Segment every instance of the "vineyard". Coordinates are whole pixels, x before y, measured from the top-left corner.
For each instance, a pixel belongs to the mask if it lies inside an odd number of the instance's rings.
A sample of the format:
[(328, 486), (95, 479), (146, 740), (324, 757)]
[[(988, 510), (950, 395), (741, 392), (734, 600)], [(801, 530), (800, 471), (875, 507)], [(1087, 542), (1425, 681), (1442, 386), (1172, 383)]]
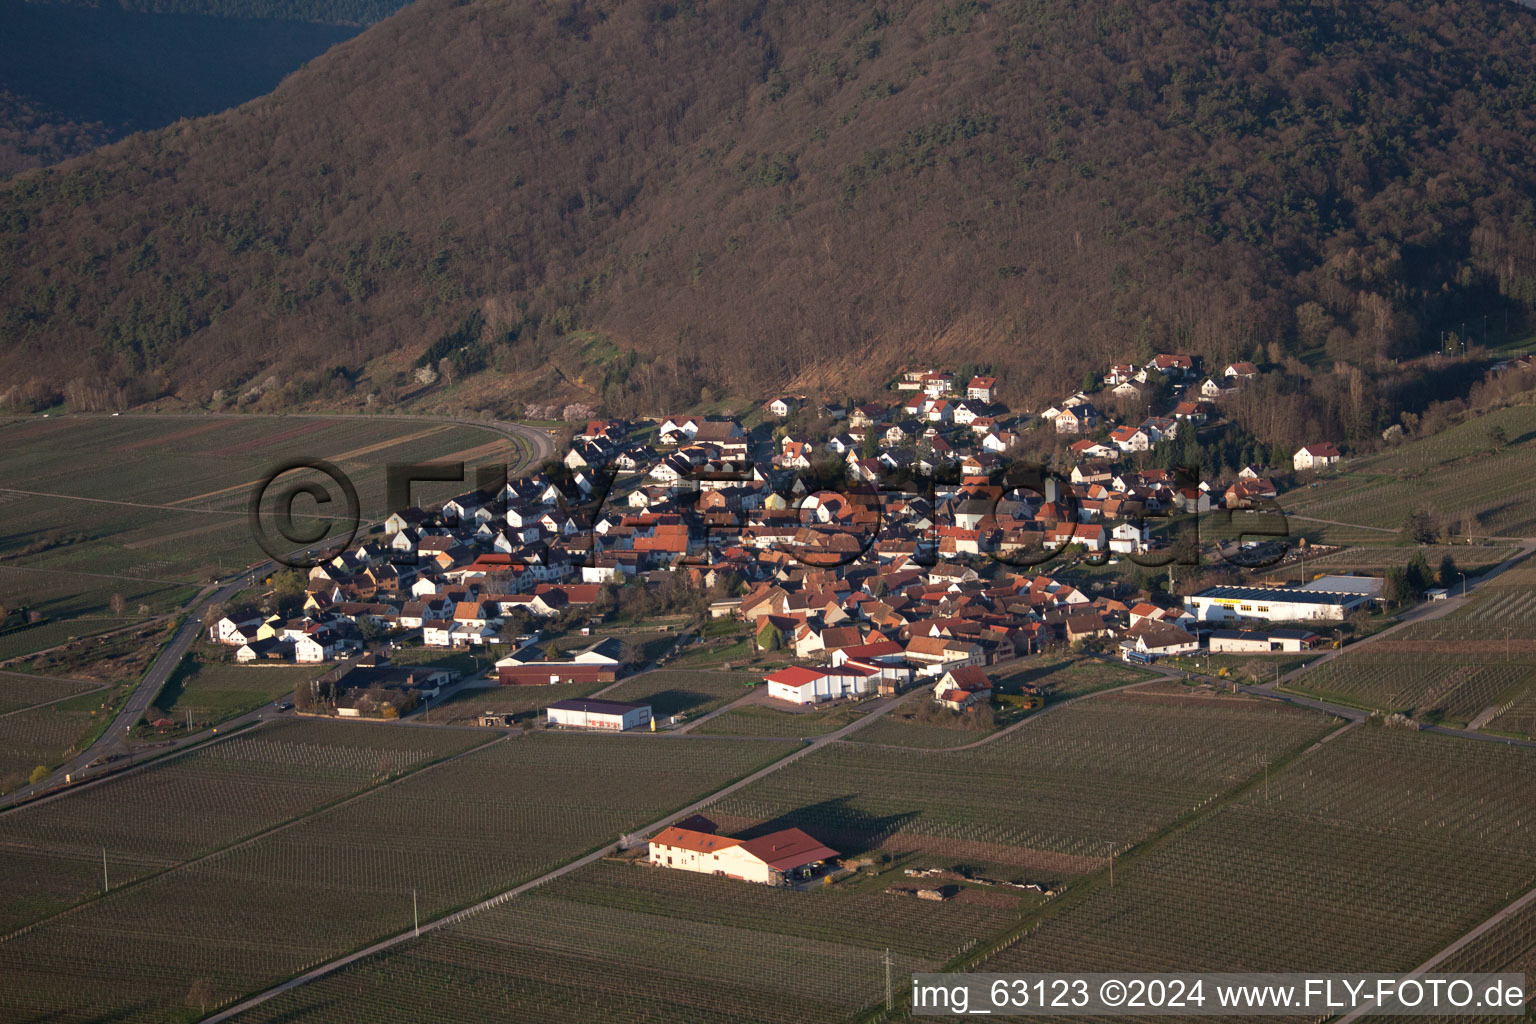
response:
[(1506, 663), (1481, 664), (1453, 654), (1406, 653), (1392, 650), (1387, 642), (1373, 645), (1371, 650), (1326, 662), (1303, 674), (1289, 689), (1383, 711), (1423, 714), (1434, 713), (1447, 722), (1466, 724), (1486, 709), (1496, 706), (1536, 681), (1536, 668), (1527, 657), (1524, 664)]
[(1532, 567), (1520, 564), (1481, 586), (1462, 609), (1436, 619), (1412, 624), (1389, 636), (1309, 669), (1288, 683), (1286, 689), (1369, 708), (1411, 714), (1436, 722), (1465, 726), (1489, 713), (1498, 731), (1533, 735), (1528, 709), (1536, 682), (1536, 587)]
[(997, 865), (1050, 878), (1074, 875), (1098, 864), (1111, 847), (1133, 843), (1186, 812), (1203, 805), (1253, 772), (1256, 758), (1275, 758), (1331, 728), (1331, 718), (1274, 704), (1244, 699), (1169, 695), (1143, 696), (1132, 693), (1095, 697), (1050, 712), (995, 741), (964, 751), (897, 750), (846, 741), (827, 747), (722, 800), (707, 812), (728, 829), (798, 826), (847, 853), (872, 849), (915, 850)]
[(509, 738), (414, 774), (276, 831), (112, 893), (0, 943), (0, 1019), (162, 1021), (180, 1012), (192, 986), (213, 992), (210, 1004), (223, 1003), (411, 924), (414, 892), (422, 919), (436, 917), (534, 877), (786, 754), (793, 747), (775, 743), (539, 734)]
[(833, 1022), (884, 1000), (884, 951), (890, 949), (898, 992), (911, 971), (931, 969), (973, 945), (976, 938), (1008, 927), (1016, 913), (1008, 907), (957, 901), (941, 904), (837, 887), (801, 892), (649, 867), (602, 862), (464, 922), (282, 997), (237, 1018), (243, 1024), (362, 1024), (366, 1022), (457, 1022), (461, 1020), (587, 1022)]
[[(1500, 409), (1382, 455), (1349, 462), (1346, 475), (1321, 480), (1318, 487), (1286, 494), (1280, 499), (1285, 512), (1361, 525), (1398, 529), (1410, 512), (1427, 506), (1458, 522), (1467, 512), (1475, 515), (1474, 535), (1525, 536), (1536, 526), (1536, 502), (1531, 499), (1527, 482), (1536, 477), (1536, 405)], [(1495, 427), (1504, 433), (1503, 445), (1494, 444)], [(1321, 531), (1327, 537), (1342, 528), (1327, 527)]]
[(362, 725), (300, 720), (278, 722), (57, 800), (28, 805), (0, 816), (0, 934), (96, 895), (101, 890), (104, 853), (110, 883), (119, 886), (217, 849), (428, 762), (468, 748), (490, 737), (448, 730), (381, 730)]
[(603, 694), (603, 698), (651, 705), (655, 716), (662, 721), (673, 715), (699, 716), (749, 694), (751, 685), (761, 684), (761, 676), (742, 673), (661, 669), (640, 674), (624, 681)]
[(1354, 728), (1273, 775), (1267, 788), (1255, 785), (1236, 802), (1125, 866), (1116, 881), (983, 962), (979, 970), (1298, 971), (1396, 971), (1413, 967), (1536, 884), (1536, 752), (1388, 728)]
[(31, 771), (39, 765), (52, 766), (63, 761), (80, 747), (106, 713), (104, 703), (110, 700), (105, 691), (93, 691), (57, 703), (23, 709), (0, 717), (0, 792), (7, 792), (25, 783)]
[(867, 713), (868, 708), (858, 703), (842, 703), (833, 707), (807, 711), (786, 710), (771, 705), (751, 703), (734, 708), (700, 725), (692, 732), (702, 735), (727, 735), (785, 737), (810, 737), (834, 732), (850, 724)]
[(94, 689), (97, 684), (85, 681), (0, 672), (0, 716), (12, 712)]

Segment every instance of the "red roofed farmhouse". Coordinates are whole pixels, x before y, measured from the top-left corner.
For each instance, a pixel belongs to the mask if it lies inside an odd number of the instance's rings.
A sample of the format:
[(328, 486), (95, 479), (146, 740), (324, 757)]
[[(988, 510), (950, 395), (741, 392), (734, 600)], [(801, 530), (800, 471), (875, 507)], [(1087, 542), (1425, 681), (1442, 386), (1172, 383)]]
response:
[(662, 830), (649, 844), (649, 862), (656, 866), (718, 875), (765, 884), (784, 886), (815, 877), (837, 853), (800, 829), (790, 828), (749, 840), (735, 839), (673, 826)]

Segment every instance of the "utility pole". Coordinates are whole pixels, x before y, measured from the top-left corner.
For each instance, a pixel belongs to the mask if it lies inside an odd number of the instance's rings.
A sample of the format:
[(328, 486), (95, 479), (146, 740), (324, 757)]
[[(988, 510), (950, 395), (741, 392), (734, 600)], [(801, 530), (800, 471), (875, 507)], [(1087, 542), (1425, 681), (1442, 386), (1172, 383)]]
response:
[(893, 962), (888, 947), (884, 953), (882, 960), (885, 968), (885, 995), (886, 1009), (889, 1013), (893, 1008), (892, 974)]
[(1267, 757), (1260, 760), (1264, 770), (1264, 784), (1265, 802), (1267, 806), (1270, 802), (1269, 793), (1269, 784), (1268, 769), (1270, 762)]
[(416, 888), (413, 886), (412, 890), (413, 906), (413, 917), (415, 938), (419, 939), (420, 933), (418, 904)]
[(1110, 848), (1109, 859), (1109, 884), (1112, 889), (1114, 886), (1114, 869), (1115, 847), (1112, 842), (1108, 844)]
[(102, 850), (103, 874), (103, 893), (109, 892), (108, 870), (107, 861), (107, 853), (105, 845)]

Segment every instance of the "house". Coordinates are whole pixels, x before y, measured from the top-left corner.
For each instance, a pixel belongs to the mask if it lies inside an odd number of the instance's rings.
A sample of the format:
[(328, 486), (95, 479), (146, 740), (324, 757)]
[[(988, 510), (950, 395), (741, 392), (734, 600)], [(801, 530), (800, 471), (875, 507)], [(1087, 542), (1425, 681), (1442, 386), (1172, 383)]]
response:
[(976, 666), (965, 666), (947, 670), (934, 687), (934, 699), (951, 710), (964, 711), (986, 705), (992, 694), (992, 684), (984, 670)]
[(989, 404), (995, 400), (996, 390), (996, 377), (974, 376), (967, 384), (965, 398)]
[(1135, 376), (1138, 368), (1133, 364), (1113, 364), (1103, 378), (1103, 383), (1107, 386), (1113, 387), (1132, 380)]
[(1330, 443), (1305, 445), (1293, 455), (1293, 468), (1297, 471), (1309, 470), (1332, 465), (1340, 461), (1342, 456), (1338, 448)]
[(794, 397), (786, 396), (781, 396), (767, 403), (766, 409), (772, 415), (784, 419), (800, 405), (800, 400)]
[(652, 708), (648, 705), (625, 702), (585, 699), (569, 699), (555, 702), (546, 707), (547, 721), (551, 724), (566, 727), (618, 731), (622, 731), (647, 725), (652, 721)]
[(654, 866), (721, 876), (764, 884), (782, 886), (816, 877), (838, 853), (798, 828), (785, 829), (749, 840), (736, 839), (670, 825), (648, 843), (648, 862)]
[(1122, 638), (1121, 647), (1154, 657), (1175, 655), (1199, 650), (1198, 638), (1173, 623), (1148, 619), (1141, 622), (1127, 631)]
[(1228, 364), (1224, 372), (1224, 377), (1240, 380), (1248, 380), (1256, 378), (1260, 372), (1254, 363), (1247, 361)]
[(1063, 409), (1055, 418), (1054, 422), (1056, 433), (1078, 434), (1093, 429), (1098, 423), (1099, 413), (1093, 405), (1087, 402)]
[(1141, 452), (1149, 450), (1152, 444), (1151, 439), (1146, 430), (1137, 427), (1127, 426), (1119, 426), (1110, 431), (1110, 440), (1123, 452)]
[(796, 704), (811, 704), (869, 692), (874, 688), (874, 673), (846, 666), (842, 668), (810, 668), (793, 666), (765, 676), (770, 696)]

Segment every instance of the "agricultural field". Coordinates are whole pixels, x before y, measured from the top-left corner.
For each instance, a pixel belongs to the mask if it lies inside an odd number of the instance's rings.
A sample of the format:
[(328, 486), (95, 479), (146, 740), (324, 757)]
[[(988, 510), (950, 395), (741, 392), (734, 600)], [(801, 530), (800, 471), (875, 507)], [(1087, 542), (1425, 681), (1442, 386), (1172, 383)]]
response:
[(155, 700), (151, 715), (157, 710), (178, 723), (188, 716), (196, 723), (212, 725), (259, 708), (293, 691), (297, 684), (313, 679), (327, 670), (327, 666), (281, 665), (240, 665), (227, 662), (205, 660), (197, 652), (190, 652), (177, 666)]
[(283, 828), (130, 885), (0, 942), (0, 1017), (10, 1019), (163, 1021), (199, 1015), (187, 1006), (188, 993), (207, 993), (209, 1009), (412, 924), (413, 901), (425, 921), (533, 878), (785, 755), (794, 744), (658, 737), (531, 734), (501, 737), (474, 751), (384, 785)]
[(1118, 866), (1114, 888), (1102, 884), (978, 966), (976, 970), (1299, 971), (1402, 971), (1417, 965), (1536, 884), (1536, 751), (1384, 727), (1356, 727), (1277, 770), (1191, 828), (1174, 834)]
[[(1279, 503), (1287, 513), (1367, 527), (1400, 530), (1410, 512), (1429, 507), (1458, 527), (1458, 533), (1473, 536), (1524, 536), (1536, 531), (1536, 506), (1527, 483), (1536, 477), (1536, 405), (1504, 408), (1469, 420), (1440, 433), (1377, 456), (1347, 461), (1341, 474), (1325, 476), (1314, 486), (1280, 495)], [(1331, 542), (1371, 542), (1358, 531), (1324, 525), (1318, 532)], [(1470, 531), (1460, 529), (1465, 520)]]
[(1251, 698), (1129, 692), (1097, 696), (1040, 714), (1016, 730), (964, 751), (895, 749), (857, 742), (862, 729), (721, 800), (705, 812), (727, 831), (797, 825), (843, 852), (914, 851), (1001, 866), (1030, 880), (1052, 880), (1081, 874), (1096, 866), (1112, 849), (1134, 843), (1252, 775), (1260, 759), (1275, 759), (1335, 727), (1334, 718)]
[(53, 800), (29, 804), (0, 816), (0, 935), (100, 893), (104, 859), (110, 884), (117, 888), (263, 831), (440, 758), (465, 750), (491, 737), (457, 730), (387, 730), (364, 725), (299, 719), (272, 723)]
[(395, 1021), (456, 1023), (465, 1020), (570, 1022), (780, 1022), (790, 1024), (843, 1020), (884, 1000), (885, 950), (889, 949), (895, 979), (938, 966), (983, 936), (1000, 931), (1016, 920), (1015, 898), (937, 903), (834, 885), (802, 893), (642, 865), (601, 862), (309, 986), (297, 989), (235, 1018), (242, 1024), (356, 1024)]
[(90, 638), (109, 631), (132, 627), (137, 623), (132, 619), (95, 617), (67, 620), (51, 621), (8, 631), (0, 635), (0, 662), (17, 659), (82, 638)]
[(84, 638), (10, 662), (10, 669), (20, 672), (76, 677), (114, 684), (137, 684), (175, 627), (176, 622), (168, 617), (140, 623), (138, 627)]
[(1048, 701), (1056, 701), (1155, 678), (1155, 675), (1111, 658), (1069, 658), (1057, 655), (1044, 655), (1037, 657), (1026, 657), (988, 669), (998, 693), (1016, 693), (1024, 685), (1029, 684), (1047, 690)]
[(1286, 689), (1371, 709), (1409, 714), (1431, 722), (1462, 726), (1503, 720), (1494, 730), (1532, 736), (1530, 716), (1526, 711), (1536, 692), (1536, 592), (1531, 583), (1532, 569), (1522, 564), (1485, 583), (1462, 608), (1448, 615), (1410, 625), (1389, 636), (1309, 669), (1287, 683)]
[(753, 674), (684, 670), (668, 668), (638, 674), (603, 692), (603, 699), (650, 704), (656, 718), (663, 721), (672, 716), (697, 717), (749, 694), (753, 685), (761, 685), (761, 677)]
[(696, 734), (783, 737), (812, 737), (834, 732), (856, 721), (869, 711), (868, 706), (858, 702), (841, 702), (832, 706), (803, 711), (782, 708), (766, 702), (752, 702), (731, 709), (691, 730)]
[[(517, 462), (521, 448), (497, 433), (477, 427), (421, 421), (360, 418), (221, 416), (122, 416), (13, 421), (0, 427), (0, 506), (8, 520), (7, 540), (0, 552), (0, 599), (60, 618), (102, 613), (114, 594), (121, 594), (131, 609), (146, 603), (154, 613), (166, 611), (190, 594), (186, 587), (264, 557), (250, 536), (245, 507), (252, 489), (275, 465), (295, 457), (321, 457), (339, 466), (356, 483), (364, 520), (383, 515), (386, 463), (461, 459), (470, 463)], [(447, 496), (456, 486), (421, 486), (421, 499)]]
[(1352, 546), (1307, 559), (1301, 568), (1308, 572), (1354, 570), (1378, 573), (1387, 568), (1405, 566), (1413, 557), (1421, 555), (1432, 568), (1437, 567), (1446, 555), (1452, 557), (1460, 569), (1473, 574), (1496, 565), (1518, 553), (1519, 548), (1508, 545), (1477, 545)]
[(98, 688), (99, 684), (90, 681), (33, 676), (19, 673), (0, 672), (0, 715), (7, 715), (23, 709), (58, 700)]
[(108, 690), (92, 690), (58, 702), (30, 707), (0, 716), (0, 792), (8, 792), (25, 783), (33, 770), (40, 766), (52, 768), (85, 747), (110, 718), (115, 699)]

